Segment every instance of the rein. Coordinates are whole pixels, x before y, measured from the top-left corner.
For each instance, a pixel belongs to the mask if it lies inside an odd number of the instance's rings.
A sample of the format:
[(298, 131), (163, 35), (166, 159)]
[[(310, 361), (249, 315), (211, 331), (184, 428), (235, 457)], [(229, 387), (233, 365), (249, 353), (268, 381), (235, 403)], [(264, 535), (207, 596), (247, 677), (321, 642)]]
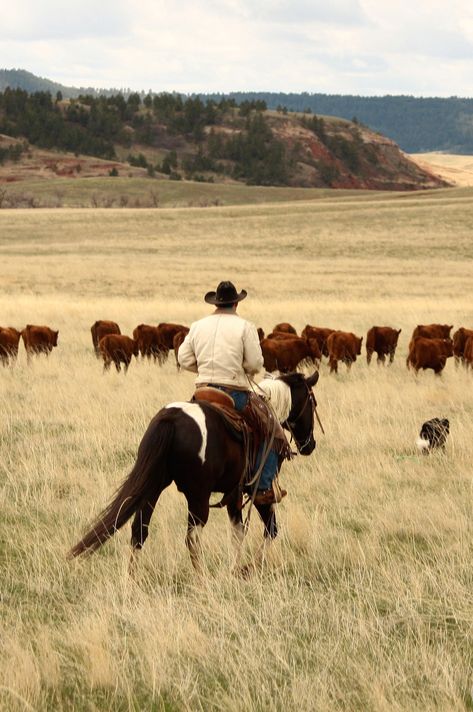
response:
[[(314, 394), (311, 388), (307, 385), (307, 392), (305, 400), (297, 416), (290, 420), (289, 417), (281, 424), (287, 428), (295, 442), (297, 443), (297, 439), (295, 437), (293, 429), (298, 419), (301, 417), (309, 403), (311, 404), (312, 410), (315, 415), (323, 434), (325, 435), (324, 429), (317, 411), (317, 406)], [(302, 451), (308, 444), (312, 434), (311, 432), (304, 443), (297, 447)]]

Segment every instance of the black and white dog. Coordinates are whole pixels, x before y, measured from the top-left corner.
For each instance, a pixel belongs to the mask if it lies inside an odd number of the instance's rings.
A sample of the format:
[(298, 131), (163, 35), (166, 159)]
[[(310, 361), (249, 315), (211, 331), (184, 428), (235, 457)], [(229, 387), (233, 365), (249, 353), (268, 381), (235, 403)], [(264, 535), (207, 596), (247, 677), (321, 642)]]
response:
[(434, 418), (423, 423), (419, 436), (416, 442), (418, 448), (425, 454), (427, 454), (435, 448), (440, 448), (444, 449), (447, 437), (449, 433), (449, 419), (444, 419)]

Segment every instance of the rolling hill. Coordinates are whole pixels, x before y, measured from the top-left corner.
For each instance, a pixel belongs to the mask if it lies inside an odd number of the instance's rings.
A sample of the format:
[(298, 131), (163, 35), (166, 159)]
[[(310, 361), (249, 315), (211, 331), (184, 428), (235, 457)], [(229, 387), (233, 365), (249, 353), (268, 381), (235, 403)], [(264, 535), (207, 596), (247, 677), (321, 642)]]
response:
[[(171, 94), (141, 97), (137, 94), (93, 97), (87, 94), (76, 99), (53, 98), (50, 92), (44, 91), (31, 94), (21, 89), (6, 89), (0, 96), (0, 133), (4, 135), (0, 149), (0, 180), (12, 183), (27, 176), (75, 178), (84, 168), (78, 156), (92, 156), (109, 161), (108, 169), (97, 163), (98, 176), (107, 170), (112, 178), (125, 173), (130, 167), (143, 169), (148, 176), (202, 182), (241, 182), (250, 185), (391, 190), (413, 190), (445, 186), (445, 182), (410, 160), (393, 141), (357, 123), (337, 118), (266, 110), (264, 102), (244, 102), (238, 106), (234, 101), (222, 100), (218, 103), (192, 98), (183, 101), (180, 96)], [(74, 154), (74, 160), (45, 157), (43, 166), (37, 149)], [(128, 167), (113, 165), (117, 160)]]

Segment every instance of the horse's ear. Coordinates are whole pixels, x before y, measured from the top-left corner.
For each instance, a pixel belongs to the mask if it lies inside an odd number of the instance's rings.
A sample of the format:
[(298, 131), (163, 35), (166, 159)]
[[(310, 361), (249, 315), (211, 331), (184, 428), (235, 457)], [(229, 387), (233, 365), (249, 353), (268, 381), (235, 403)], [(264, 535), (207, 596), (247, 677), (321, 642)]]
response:
[(318, 381), (319, 377), (319, 370), (315, 371), (313, 375), (306, 378), (306, 384), (311, 388), (315, 386)]

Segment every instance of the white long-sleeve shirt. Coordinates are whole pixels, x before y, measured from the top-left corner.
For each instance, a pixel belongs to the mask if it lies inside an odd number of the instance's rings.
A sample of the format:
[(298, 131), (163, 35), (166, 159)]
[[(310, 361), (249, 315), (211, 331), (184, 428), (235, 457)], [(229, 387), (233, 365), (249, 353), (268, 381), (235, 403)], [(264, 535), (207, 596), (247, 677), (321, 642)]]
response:
[(263, 358), (256, 327), (235, 313), (217, 310), (216, 312), (193, 323), (188, 334), (178, 351), (178, 362), (183, 369), (199, 373), (195, 385), (210, 384), (220, 384), (240, 389), (248, 389), (248, 382), (246, 374), (253, 375), (263, 368)]

